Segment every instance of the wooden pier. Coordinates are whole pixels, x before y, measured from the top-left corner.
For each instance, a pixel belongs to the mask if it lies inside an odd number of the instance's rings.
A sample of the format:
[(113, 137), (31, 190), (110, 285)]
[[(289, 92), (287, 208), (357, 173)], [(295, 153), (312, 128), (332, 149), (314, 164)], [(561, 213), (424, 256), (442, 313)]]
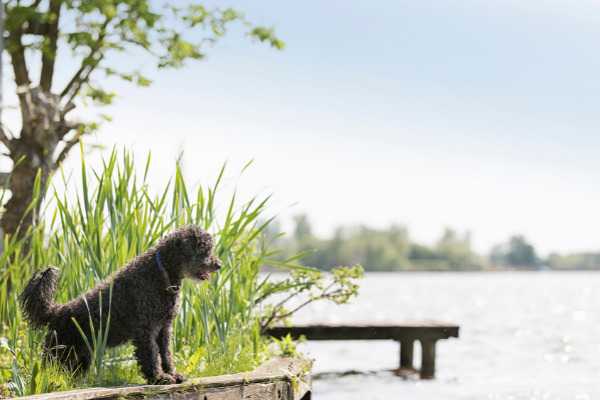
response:
[(420, 373), (422, 379), (434, 379), (435, 370), (436, 344), (437, 340), (453, 337), (458, 338), (460, 326), (432, 320), (421, 320), (419, 321), (409, 321), (398, 323), (387, 322), (367, 323), (324, 324), (298, 325), (288, 327), (284, 326), (277, 326), (268, 330), (265, 334), (276, 337), (284, 337), (289, 333), (294, 340), (303, 335), (308, 340), (387, 340), (391, 339), (400, 342), (400, 370), (414, 370), (413, 361), (413, 350), (415, 340), (420, 341), (422, 350), (422, 359)]

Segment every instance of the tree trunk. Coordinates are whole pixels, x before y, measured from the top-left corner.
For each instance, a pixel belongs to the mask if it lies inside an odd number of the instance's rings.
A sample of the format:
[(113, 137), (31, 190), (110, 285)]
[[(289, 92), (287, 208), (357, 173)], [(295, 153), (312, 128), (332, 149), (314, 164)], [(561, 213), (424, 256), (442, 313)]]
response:
[(51, 173), (52, 155), (44, 155), (44, 149), (27, 137), (22, 137), (13, 141), (13, 147), (10, 154), (15, 166), (12, 172), (8, 187), (11, 193), (11, 197), (5, 204), (5, 211), (0, 222), (2, 228), (6, 235), (11, 236), (18, 232), (18, 237), (21, 238), (32, 224), (34, 214), (32, 209), (26, 216), (25, 214), (33, 199), (33, 195), (35, 180), (39, 169), (41, 172), (41, 182), (39, 195), (36, 210), (38, 210), (44, 195), (44, 189)]

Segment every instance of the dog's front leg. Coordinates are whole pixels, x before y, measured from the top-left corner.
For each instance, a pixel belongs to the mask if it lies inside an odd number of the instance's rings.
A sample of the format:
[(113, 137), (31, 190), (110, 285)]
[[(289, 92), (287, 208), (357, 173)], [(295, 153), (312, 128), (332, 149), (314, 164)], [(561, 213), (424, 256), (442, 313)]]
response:
[(134, 353), (142, 373), (149, 384), (169, 384), (176, 383), (176, 379), (169, 374), (164, 372), (162, 368), (162, 363), (159, 345), (157, 342), (158, 334), (149, 335), (147, 331), (146, 333), (139, 335), (133, 340), (133, 344), (136, 348)]
[(177, 383), (183, 382), (186, 378), (182, 373), (175, 372), (173, 360), (173, 356), (171, 347), (172, 333), (172, 328), (170, 323), (162, 328), (159, 334), (157, 342), (159, 346), (161, 359), (162, 359), (162, 368), (164, 372), (169, 374), (174, 377)]

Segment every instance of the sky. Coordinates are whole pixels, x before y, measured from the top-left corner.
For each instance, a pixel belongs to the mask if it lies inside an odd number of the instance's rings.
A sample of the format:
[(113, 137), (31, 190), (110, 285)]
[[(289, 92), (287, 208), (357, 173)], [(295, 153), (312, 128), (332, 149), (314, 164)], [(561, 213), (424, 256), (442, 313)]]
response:
[[(600, 24), (600, 2), (588, 0), (557, 1), (423, 0), (237, 1), (210, 3), (228, 5), (245, 12), (248, 20), (273, 27), (286, 46), (282, 52), (254, 41), (235, 28), (220, 44), (206, 48), (207, 58), (177, 70), (154, 70), (145, 59), (132, 54), (115, 58), (120, 65), (141, 70), (154, 81), (148, 89), (107, 81), (119, 96), (113, 105), (101, 111), (114, 118), (86, 143), (131, 148), (143, 161), (151, 148), (153, 162), (152, 177), (159, 187), (172, 174), (174, 161), (183, 150), (183, 168), (189, 183), (211, 184), (227, 161), (226, 184), (239, 190), (241, 197), (273, 195), (268, 212), (278, 215), (285, 230), (290, 228), (293, 215), (307, 213), (317, 236), (329, 237), (337, 226), (365, 225), (383, 230), (394, 224), (406, 226), (413, 241), (433, 245), (447, 227), (462, 233), (470, 231), (473, 249), (483, 254), (516, 234), (524, 235), (542, 256), (551, 252), (600, 251)], [(73, 168), (78, 167), (77, 154), (69, 159)], [(240, 177), (240, 172), (251, 159), (253, 163)], [(90, 116), (95, 110), (84, 110), (79, 115)], [(4, 121), (16, 124), (5, 111)], [(87, 158), (99, 162), (97, 153)]]

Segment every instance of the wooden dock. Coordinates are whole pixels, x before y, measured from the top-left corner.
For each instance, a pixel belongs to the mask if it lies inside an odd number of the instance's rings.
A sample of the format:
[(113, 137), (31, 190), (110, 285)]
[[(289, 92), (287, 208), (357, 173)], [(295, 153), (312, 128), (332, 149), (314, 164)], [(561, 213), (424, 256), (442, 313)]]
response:
[(190, 379), (181, 384), (161, 385), (137, 385), (118, 387), (93, 387), (75, 390), (20, 397), (24, 400), (113, 400), (134, 399), (157, 400), (225, 400), (250, 399), (273, 400), (311, 400), (311, 381), (310, 362), (304, 360), (275, 357), (253, 371), (227, 375)]
[(460, 326), (432, 320), (421, 320), (419, 321), (407, 321), (399, 323), (387, 322), (367, 323), (323, 324), (297, 325), (288, 327), (284, 326), (277, 326), (268, 330), (265, 334), (276, 337), (284, 337), (289, 333), (294, 340), (303, 335), (308, 340), (392, 340), (400, 342), (400, 370), (414, 370), (413, 361), (413, 350), (415, 340), (420, 341), (422, 349), (422, 359), (420, 373), (422, 379), (434, 379), (435, 371), (436, 342), (441, 339), (446, 339), (452, 337), (458, 338)]

